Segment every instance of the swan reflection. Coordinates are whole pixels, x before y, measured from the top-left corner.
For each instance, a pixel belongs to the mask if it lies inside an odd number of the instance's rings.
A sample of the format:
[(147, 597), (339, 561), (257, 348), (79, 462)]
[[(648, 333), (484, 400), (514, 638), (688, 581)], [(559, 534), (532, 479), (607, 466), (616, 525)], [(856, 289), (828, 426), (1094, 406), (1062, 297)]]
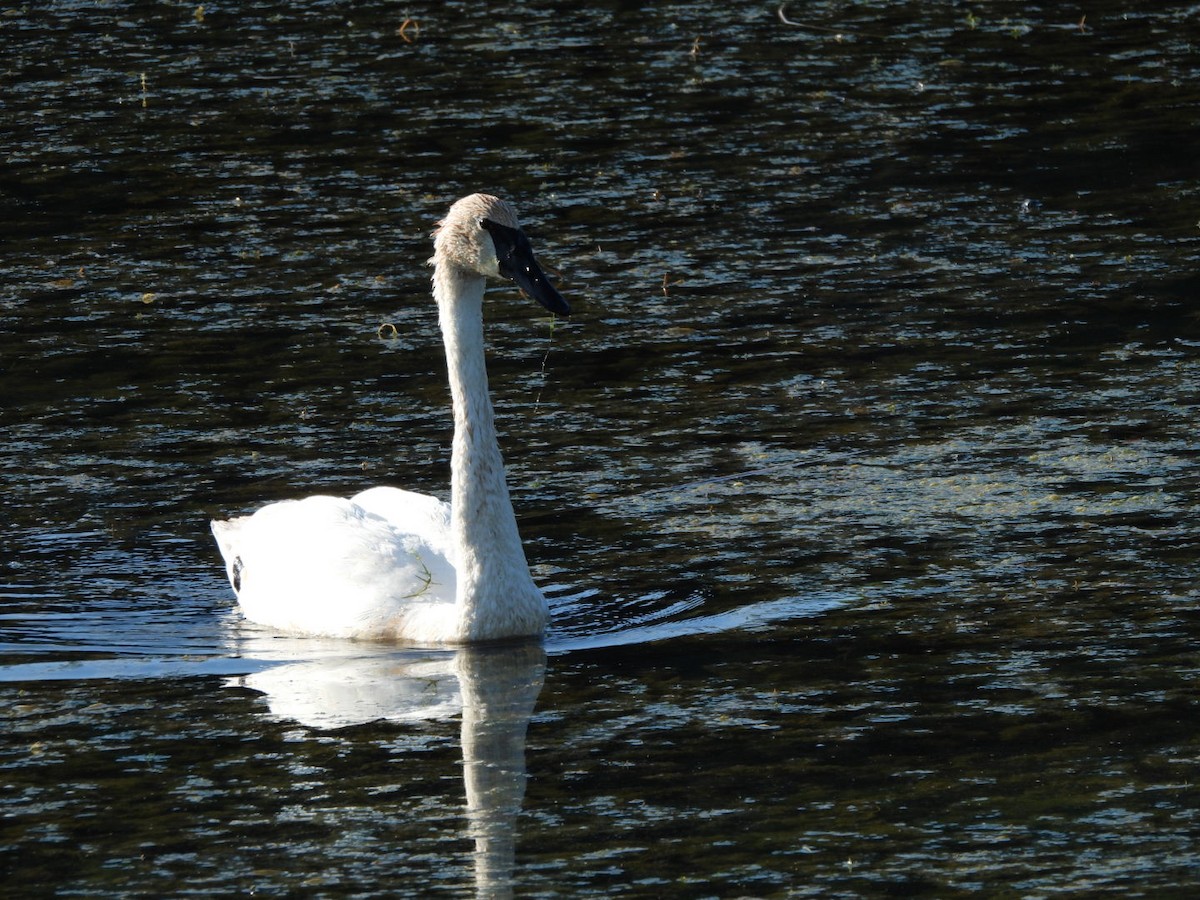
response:
[(474, 842), (474, 872), (478, 897), (506, 897), (511, 895), (516, 841), (516, 821), (525, 795), (525, 735), (545, 674), (545, 651), (538, 641), (458, 648), (454, 651), (394, 651), (336, 642), (280, 641), (264, 635), (241, 647), (243, 654), (261, 659), (279, 655), (282, 644), (309, 657), (302, 661), (279, 664), (232, 680), (264, 695), (272, 716), (330, 730), (380, 720), (403, 722), (445, 720), (461, 714), (461, 737), (468, 831)]

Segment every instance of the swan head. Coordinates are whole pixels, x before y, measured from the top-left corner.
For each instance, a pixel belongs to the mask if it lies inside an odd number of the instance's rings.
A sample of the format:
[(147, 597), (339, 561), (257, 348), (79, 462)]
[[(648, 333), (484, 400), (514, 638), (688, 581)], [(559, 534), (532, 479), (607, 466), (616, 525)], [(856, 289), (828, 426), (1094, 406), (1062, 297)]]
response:
[(473, 194), (455, 201), (434, 235), (435, 253), (430, 262), (435, 265), (447, 264), (468, 273), (485, 277), (509, 280), (551, 312), (563, 316), (571, 314), (569, 304), (547, 278), (537, 262), (528, 239), (520, 227), (512, 206), (502, 199), (486, 194)]

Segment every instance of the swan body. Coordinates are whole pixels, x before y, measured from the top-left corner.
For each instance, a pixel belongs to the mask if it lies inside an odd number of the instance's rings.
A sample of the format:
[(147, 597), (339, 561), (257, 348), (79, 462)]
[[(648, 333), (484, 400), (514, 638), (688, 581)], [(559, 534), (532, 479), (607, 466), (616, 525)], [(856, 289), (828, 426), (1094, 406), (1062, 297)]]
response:
[(496, 197), (475, 193), (456, 202), (435, 233), (433, 288), (446, 351), (454, 417), (450, 501), (389, 487), (374, 487), (347, 499), (322, 495), (271, 503), (246, 516), (211, 523), (242, 613), (251, 621), (291, 633), (344, 638), (399, 640), (427, 644), (463, 643), (541, 634), (548, 620), (548, 608), (528, 569), (507, 487), (487, 383), (483, 337), (482, 308), (486, 278), (507, 277), (553, 313), (567, 315), (570, 307), (541, 271), (510, 205)]

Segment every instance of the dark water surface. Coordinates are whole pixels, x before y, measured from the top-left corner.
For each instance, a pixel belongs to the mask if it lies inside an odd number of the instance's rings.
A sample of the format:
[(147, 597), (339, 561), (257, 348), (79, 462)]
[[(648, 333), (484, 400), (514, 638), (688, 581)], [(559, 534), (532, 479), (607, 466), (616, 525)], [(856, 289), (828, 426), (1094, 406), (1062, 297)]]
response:
[[(260, 3), (54, 3), (0, 10), (0, 286), (4, 526), (0, 549), (0, 874), (10, 896), (331, 896), (1192, 897), (1200, 886), (1197, 413), (1200, 408), (1200, 6), (1183, 4), (837, 3), (771, 3)], [(280, 498), (388, 483), (442, 493), (448, 482), (449, 399), (428, 281), (429, 230), (455, 197), (480, 189), (512, 198), (576, 314), (555, 325), (507, 288), (489, 303), (492, 385), (527, 553), (556, 610), (546, 643), (453, 653), (286, 639), (240, 625), (206, 521)]]

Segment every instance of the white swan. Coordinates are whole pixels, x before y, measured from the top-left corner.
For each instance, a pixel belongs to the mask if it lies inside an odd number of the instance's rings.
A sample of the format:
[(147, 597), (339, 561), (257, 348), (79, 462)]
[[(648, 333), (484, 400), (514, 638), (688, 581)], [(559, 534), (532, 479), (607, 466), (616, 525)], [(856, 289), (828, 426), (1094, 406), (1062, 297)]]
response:
[(388, 487), (375, 487), (348, 499), (320, 496), (271, 503), (248, 516), (211, 523), (242, 613), (251, 621), (292, 633), (332, 637), (398, 640), (424, 644), (460, 643), (542, 634), (548, 619), (547, 603), (531, 577), (518, 532), (497, 440), (485, 369), (482, 306), (487, 277), (507, 277), (554, 314), (569, 315), (569, 305), (543, 274), (509, 204), (491, 195), (475, 194), (456, 201), (435, 233), (432, 280), (447, 357), (454, 418), (450, 504), (432, 497)]

